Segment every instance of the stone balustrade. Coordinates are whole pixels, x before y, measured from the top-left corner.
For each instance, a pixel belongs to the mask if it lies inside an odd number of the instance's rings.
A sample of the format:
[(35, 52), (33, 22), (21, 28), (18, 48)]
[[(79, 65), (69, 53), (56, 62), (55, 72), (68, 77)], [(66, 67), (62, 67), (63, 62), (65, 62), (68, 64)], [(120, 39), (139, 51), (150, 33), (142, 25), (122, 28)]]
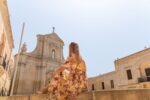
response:
[[(79, 95), (78, 100), (150, 100), (150, 89), (138, 89), (134, 90), (116, 90), (104, 91), (100, 91), (90, 92), (84, 93)], [(0, 97), (0, 100), (46, 100), (47, 95), (32, 95), (30, 96), (20, 96), (4, 97)]]

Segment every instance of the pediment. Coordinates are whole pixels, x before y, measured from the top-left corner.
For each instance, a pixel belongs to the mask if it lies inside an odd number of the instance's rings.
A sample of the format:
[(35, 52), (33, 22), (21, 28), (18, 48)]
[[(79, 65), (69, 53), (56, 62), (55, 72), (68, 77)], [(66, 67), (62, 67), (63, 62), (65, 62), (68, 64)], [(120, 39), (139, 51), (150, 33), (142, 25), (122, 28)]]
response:
[(54, 39), (59, 41), (63, 43), (64, 43), (62, 39), (56, 34), (58, 33), (53, 33), (45, 35), (49, 37), (48, 38)]

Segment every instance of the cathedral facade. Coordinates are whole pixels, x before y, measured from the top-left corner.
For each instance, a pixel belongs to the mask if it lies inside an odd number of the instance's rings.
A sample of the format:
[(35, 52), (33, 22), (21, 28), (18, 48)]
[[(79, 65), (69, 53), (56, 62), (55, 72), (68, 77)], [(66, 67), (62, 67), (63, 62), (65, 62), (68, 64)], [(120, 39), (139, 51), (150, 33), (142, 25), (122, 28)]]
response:
[[(39, 90), (47, 85), (51, 77), (52, 72), (61, 64), (64, 62), (63, 51), (64, 42), (63, 41), (55, 32), (50, 33), (52, 34), (41, 35), (37, 35), (37, 44), (35, 50), (32, 52), (28, 53), (27, 50), (26, 44), (24, 44), (21, 51), (20, 58), (18, 62), (18, 69), (15, 83), (14, 94), (21, 95), (33, 94), (37, 92)], [(15, 62), (16, 60), (18, 55), (15, 56)]]

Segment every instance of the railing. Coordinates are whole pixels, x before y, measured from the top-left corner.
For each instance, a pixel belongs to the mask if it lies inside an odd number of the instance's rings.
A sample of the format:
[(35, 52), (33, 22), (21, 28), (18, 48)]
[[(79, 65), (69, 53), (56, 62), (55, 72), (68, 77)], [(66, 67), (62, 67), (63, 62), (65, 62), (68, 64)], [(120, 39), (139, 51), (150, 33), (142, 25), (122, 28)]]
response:
[(5, 90), (7, 89), (2, 88), (0, 91), (0, 96), (8, 96), (8, 91)]
[[(0, 89), (0, 96), (7, 96), (8, 91), (6, 91), (6, 89), (4, 85), (6, 83), (2, 82), (4, 83), (0, 83), (2, 87)], [(0, 76), (1, 78), (4, 73), (5, 73), (4, 68), (1, 63), (0, 65)], [(0, 79), (0, 81), (5, 81), (5, 79)]]
[(142, 77), (138, 78), (138, 82), (140, 83), (145, 82), (150, 82), (150, 76), (145, 76), (147, 77)]

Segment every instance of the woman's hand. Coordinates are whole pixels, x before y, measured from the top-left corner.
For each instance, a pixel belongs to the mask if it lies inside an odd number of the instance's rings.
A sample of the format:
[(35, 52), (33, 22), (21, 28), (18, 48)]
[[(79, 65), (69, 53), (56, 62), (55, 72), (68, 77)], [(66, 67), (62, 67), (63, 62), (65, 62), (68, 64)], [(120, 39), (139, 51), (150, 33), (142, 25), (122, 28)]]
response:
[(40, 91), (35, 92), (38, 94), (42, 94), (42, 92)]

